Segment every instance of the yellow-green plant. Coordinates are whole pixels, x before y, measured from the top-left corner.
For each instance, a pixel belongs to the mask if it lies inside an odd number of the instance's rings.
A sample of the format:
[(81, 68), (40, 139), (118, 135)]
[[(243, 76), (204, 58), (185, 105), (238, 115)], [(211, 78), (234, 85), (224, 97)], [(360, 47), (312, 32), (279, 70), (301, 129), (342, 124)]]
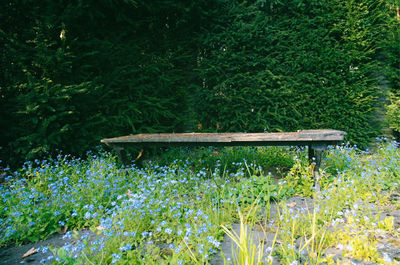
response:
[(238, 234), (234, 231), (227, 228), (226, 226), (222, 225), (221, 226), (226, 234), (231, 238), (239, 250), (235, 253), (234, 249), (232, 247), (233, 260), (235, 265), (245, 265), (262, 264), (262, 260), (264, 247), (264, 241), (261, 241), (257, 246), (252, 243), (252, 238), (251, 236), (252, 226), (245, 223), (247, 218), (248, 220), (249, 214), (244, 219), (243, 215), (239, 211), (240, 221), (240, 233)]
[[(240, 230), (239, 234), (223, 225), (221, 225), (223, 230), (232, 240), (235, 244), (237, 248), (237, 253), (234, 249), (234, 246), (232, 246), (232, 253), (233, 261), (235, 265), (255, 265), (262, 264), (262, 260), (264, 251), (264, 245), (265, 241), (263, 240), (256, 246), (253, 242), (251, 234), (253, 227), (250, 223), (254, 219), (254, 215), (258, 212), (258, 199), (261, 194), (261, 192), (249, 207), (245, 216), (244, 217), (241, 211), (238, 212), (240, 221)], [(276, 240), (279, 229), (278, 228), (272, 243), (271, 253), (272, 253)], [(267, 204), (268, 209), (265, 210), (269, 211), (270, 207), (270, 204)]]
[(378, 228), (386, 231), (391, 232), (394, 230), (394, 217), (392, 216), (388, 217), (387, 217), (383, 220), (378, 223)]

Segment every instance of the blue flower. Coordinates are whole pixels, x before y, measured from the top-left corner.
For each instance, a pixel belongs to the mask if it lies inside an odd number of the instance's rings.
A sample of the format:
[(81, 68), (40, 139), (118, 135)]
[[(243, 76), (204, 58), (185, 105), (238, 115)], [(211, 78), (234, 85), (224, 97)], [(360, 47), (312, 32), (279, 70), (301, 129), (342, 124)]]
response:
[(144, 238), (149, 234), (147, 233), (149, 232), (145, 231), (143, 232), (142, 233), (142, 237)]
[(180, 245), (175, 249), (175, 253), (178, 254), (179, 253), (181, 249), (181, 245)]
[[(43, 247), (41, 252), (44, 254), (47, 253), (48, 249), (48, 247)], [(51, 259), (50, 257), (52, 257), (51, 255), (48, 259), (50, 258)]]
[(132, 246), (131, 244), (126, 244), (128, 245), (119, 248), (120, 251), (122, 252), (126, 251), (131, 250)]
[(116, 264), (114, 263), (118, 262), (119, 259), (121, 259), (121, 255), (114, 253), (112, 255), (113, 259), (112, 260), (112, 264)]
[(86, 212), (85, 214), (85, 218), (88, 219), (90, 219), (91, 215), (90, 212)]
[(21, 212), (17, 211), (15, 212), (14, 213), (13, 211), (12, 216), (17, 217), (21, 216)]

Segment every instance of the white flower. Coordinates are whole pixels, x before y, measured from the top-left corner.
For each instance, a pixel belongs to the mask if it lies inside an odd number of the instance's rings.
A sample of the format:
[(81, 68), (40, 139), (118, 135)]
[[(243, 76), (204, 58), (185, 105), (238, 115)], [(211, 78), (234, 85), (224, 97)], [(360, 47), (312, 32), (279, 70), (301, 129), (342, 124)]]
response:
[[(289, 249), (296, 249), (296, 247), (291, 245), (292, 244), (288, 244), (287, 247)], [(288, 232), (289, 232), (289, 231), (288, 230)]]
[(353, 247), (351, 245), (347, 245), (346, 248), (346, 250), (351, 251), (353, 250)]
[(270, 254), (271, 250), (272, 252), (272, 247), (267, 247), (265, 250), (266, 254)]
[(393, 260), (387, 253), (383, 253), (383, 257), (384, 261), (388, 263), (392, 263), (393, 261)]

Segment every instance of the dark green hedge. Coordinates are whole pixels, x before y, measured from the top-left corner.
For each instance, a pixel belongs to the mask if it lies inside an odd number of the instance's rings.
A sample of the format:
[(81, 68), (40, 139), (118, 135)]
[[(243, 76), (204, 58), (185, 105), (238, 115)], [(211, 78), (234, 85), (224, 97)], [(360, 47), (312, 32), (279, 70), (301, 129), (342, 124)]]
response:
[(394, 14), (389, 12), (385, 1), (310, 1), (288, 0), (268, 4), (268, 1), (227, 1), (224, 14), (209, 32), (203, 43), (208, 49), (202, 56), (200, 73), (206, 84), (198, 87), (198, 94), (204, 101), (198, 105), (199, 118), (205, 128), (217, 128), (223, 131), (282, 131), (315, 128), (330, 128), (348, 131), (348, 139), (363, 146), (367, 145), (368, 141), (379, 133), (380, 128), (378, 124), (372, 122), (380, 93), (376, 77), (384, 64), (380, 55), (389, 30), (385, 26)]
[(311, 128), (333, 128), (347, 131), (352, 142), (365, 146), (371, 138), (379, 133), (379, 125), (372, 123), (380, 91), (377, 85), (377, 75), (384, 75), (396, 88), (399, 78), (397, 68), (398, 33), (393, 33), (398, 26), (394, 4), (387, 1), (336, 0), (332, 1), (302, 0), (257, 0), (251, 1), (223, 0), (171, 1), (100, 0), (82, 1), (19, 0), (0, 2), (0, 127), (0, 159), (10, 163), (19, 163), (59, 149), (79, 155), (99, 144), (101, 138), (140, 132), (178, 132), (190, 130), (215, 131), (288, 131)]
[(0, 47), (3, 81), (1, 88), (1, 157), (5, 160), (13, 159), (22, 161), (54, 152), (56, 148), (69, 153), (82, 155), (87, 150), (99, 144), (101, 138), (140, 132), (168, 132), (183, 130), (187, 114), (186, 94), (196, 61), (196, 48), (192, 43), (200, 27), (196, 7), (184, 1), (174, 3), (163, 1), (149, 3), (130, 1), (10, 1), (2, 2), (0, 41)]

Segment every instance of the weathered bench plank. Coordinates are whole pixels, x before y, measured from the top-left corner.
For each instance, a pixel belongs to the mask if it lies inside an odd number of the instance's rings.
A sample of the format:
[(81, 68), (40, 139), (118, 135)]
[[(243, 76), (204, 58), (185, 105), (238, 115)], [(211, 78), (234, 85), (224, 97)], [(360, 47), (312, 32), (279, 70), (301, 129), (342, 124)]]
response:
[(287, 144), (296, 143), (295, 145), (307, 145), (314, 142), (335, 143), (342, 141), (345, 134), (345, 132), (333, 130), (302, 130), (304, 131), (277, 133), (172, 133), (150, 134), (140, 134), (106, 139), (102, 139), (101, 142), (108, 145), (129, 144), (134, 144), (138, 145), (143, 144), (181, 144), (183, 145), (204, 143), (204, 145), (208, 145), (211, 143), (233, 144), (238, 145), (242, 144), (247, 145), (251, 143), (262, 145), (268, 145), (276, 142), (283, 145)]
[(321, 130), (302, 130), (295, 132), (269, 133), (171, 133), (149, 134), (139, 134), (112, 138), (102, 139), (101, 142), (112, 147), (118, 154), (121, 160), (124, 164), (128, 163), (124, 149), (125, 145), (148, 146), (166, 146), (170, 145), (177, 146), (186, 146), (190, 145), (197, 146), (281, 146), (285, 145), (294, 146), (308, 146), (310, 163), (314, 164), (314, 180), (318, 189), (319, 170), (322, 153), (328, 146), (337, 144), (344, 140), (346, 132), (342, 131), (326, 129)]

